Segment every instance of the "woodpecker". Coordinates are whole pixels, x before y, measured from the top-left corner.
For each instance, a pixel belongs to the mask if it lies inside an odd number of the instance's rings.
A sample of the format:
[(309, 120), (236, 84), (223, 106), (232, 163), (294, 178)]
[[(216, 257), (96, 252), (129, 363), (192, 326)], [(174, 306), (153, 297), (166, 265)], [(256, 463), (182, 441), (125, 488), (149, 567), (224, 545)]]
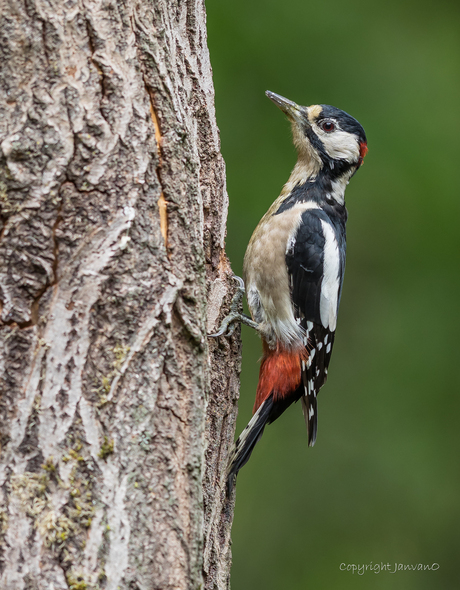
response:
[(266, 425), (273, 422), (293, 403), (301, 399), (308, 435), (308, 446), (314, 446), (317, 434), (317, 395), (326, 380), (335, 334), (345, 266), (347, 210), (343, 196), (348, 182), (362, 164), (367, 151), (367, 140), (364, 130), (358, 121), (342, 110), (326, 105), (301, 106), (268, 90), (265, 94), (290, 118), (294, 144), (297, 149), (298, 159), (290, 176), (281, 193), (258, 224), (248, 245), (244, 260), (244, 278), (247, 300), (252, 320), (236, 313), (216, 335), (222, 334), (230, 321), (237, 319), (256, 328), (262, 339), (263, 351), (253, 417), (236, 442), (229, 462), (227, 485), (228, 493), (232, 488), (238, 471), (248, 460)]

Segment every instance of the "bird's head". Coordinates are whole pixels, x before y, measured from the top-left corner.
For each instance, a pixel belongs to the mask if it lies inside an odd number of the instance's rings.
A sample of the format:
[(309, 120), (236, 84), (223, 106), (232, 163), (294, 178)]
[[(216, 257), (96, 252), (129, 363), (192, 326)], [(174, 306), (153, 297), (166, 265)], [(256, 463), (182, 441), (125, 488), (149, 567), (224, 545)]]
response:
[(288, 116), (292, 123), (293, 139), (300, 158), (315, 164), (317, 168), (336, 177), (354, 173), (362, 164), (367, 151), (367, 142), (364, 130), (358, 121), (345, 112), (333, 106), (323, 105), (301, 106), (268, 90), (265, 94)]

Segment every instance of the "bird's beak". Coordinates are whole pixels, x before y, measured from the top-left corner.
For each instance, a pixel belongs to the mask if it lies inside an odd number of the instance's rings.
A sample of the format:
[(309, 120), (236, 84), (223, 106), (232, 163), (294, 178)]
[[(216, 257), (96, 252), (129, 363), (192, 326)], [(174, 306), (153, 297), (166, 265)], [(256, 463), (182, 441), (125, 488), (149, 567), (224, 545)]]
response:
[(271, 100), (295, 123), (305, 125), (305, 124), (310, 125), (308, 118), (308, 112), (306, 108), (298, 105), (290, 100), (270, 91), (266, 91), (266, 96)]

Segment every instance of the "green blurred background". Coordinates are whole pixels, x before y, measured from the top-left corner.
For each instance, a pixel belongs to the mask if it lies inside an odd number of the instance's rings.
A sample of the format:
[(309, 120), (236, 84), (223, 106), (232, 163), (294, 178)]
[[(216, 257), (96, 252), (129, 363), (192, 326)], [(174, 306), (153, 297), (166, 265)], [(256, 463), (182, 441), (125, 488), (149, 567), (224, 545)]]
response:
[[(294, 406), (268, 428), (250, 460), (239, 475), (233, 537), (232, 590), (383, 589), (460, 589), (460, 487), (459, 452), (460, 380), (459, 376), (460, 206), (459, 190), (460, 72), (459, 3), (441, 1), (396, 2), (267, 0), (207, 0), (209, 46), (214, 75), (217, 115), (227, 172), (230, 201), (227, 248), (234, 272), (241, 275), (245, 247), (259, 219), (279, 193), (296, 160), (289, 125), (283, 114), (263, 95), (267, 88), (302, 104), (329, 103), (355, 115), (367, 132), (369, 152), (363, 167), (353, 179), (346, 194), (349, 213), (347, 269), (329, 380), (319, 398), (319, 435), (315, 449), (309, 449), (300, 405)], [(243, 327), (243, 366), (238, 433), (250, 418), (256, 387), (261, 341), (248, 329)], [(439, 564), (438, 571), (354, 574), (340, 571), (340, 564), (381, 564)]]

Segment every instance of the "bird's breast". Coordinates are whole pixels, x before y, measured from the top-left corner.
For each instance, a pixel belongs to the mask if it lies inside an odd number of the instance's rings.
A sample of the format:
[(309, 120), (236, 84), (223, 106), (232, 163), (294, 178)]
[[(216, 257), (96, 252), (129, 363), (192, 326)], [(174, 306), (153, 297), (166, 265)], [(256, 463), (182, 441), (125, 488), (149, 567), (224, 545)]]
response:
[(276, 208), (271, 207), (268, 213), (264, 216), (254, 232), (247, 249), (244, 261), (244, 274), (249, 308), (252, 316), (260, 325), (260, 331), (267, 341), (273, 346), (278, 341), (289, 347), (301, 346), (302, 340), (302, 331), (294, 316), (290, 293), (289, 277), (285, 258), (289, 240), (294, 236), (301, 222), (301, 215), (308, 209), (319, 209), (318, 205), (313, 202), (306, 202), (296, 204), (282, 213), (275, 215)]

